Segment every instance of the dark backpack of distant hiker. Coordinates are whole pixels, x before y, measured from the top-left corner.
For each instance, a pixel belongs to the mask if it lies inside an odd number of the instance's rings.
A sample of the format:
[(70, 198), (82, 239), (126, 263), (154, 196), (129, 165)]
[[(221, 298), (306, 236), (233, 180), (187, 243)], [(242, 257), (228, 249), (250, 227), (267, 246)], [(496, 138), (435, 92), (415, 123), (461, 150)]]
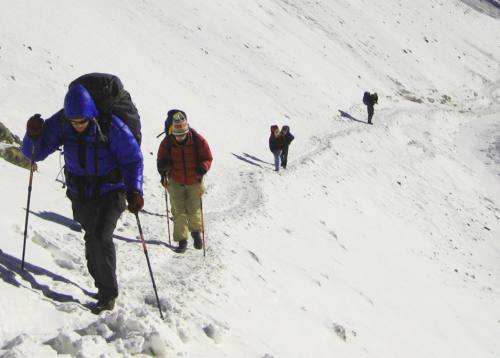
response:
[(186, 115), (184, 111), (177, 109), (172, 109), (167, 112), (167, 118), (165, 119), (164, 126), (164, 131), (161, 133), (157, 135), (157, 138), (164, 134), (167, 136), (172, 133), (172, 131), (173, 117), (175, 113), (180, 112), (186, 119)]
[(99, 113), (97, 120), (105, 140), (107, 140), (107, 135), (111, 121), (111, 114), (115, 115), (126, 124), (140, 145), (142, 139), (140, 117), (138, 111), (131, 98), (129, 92), (125, 90), (121, 81), (117, 76), (111, 74), (101, 73), (92, 73), (81, 76), (70, 83), (69, 88), (77, 84), (83, 85), (88, 91), (92, 97)]
[(368, 105), (370, 101), (370, 93), (368, 92), (364, 92), (363, 99), (363, 103), (366, 105)]

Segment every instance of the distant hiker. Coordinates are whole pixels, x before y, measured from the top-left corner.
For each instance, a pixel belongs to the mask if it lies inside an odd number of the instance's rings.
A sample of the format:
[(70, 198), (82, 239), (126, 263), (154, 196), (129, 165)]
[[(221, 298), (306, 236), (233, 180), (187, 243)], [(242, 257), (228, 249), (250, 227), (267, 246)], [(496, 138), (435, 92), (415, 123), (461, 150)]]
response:
[(283, 145), (283, 149), (280, 156), (281, 162), (281, 167), (283, 167), (283, 169), (286, 169), (287, 163), (287, 159), (289, 146), (292, 141), (294, 140), (294, 136), (290, 133), (290, 129), (288, 125), (284, 125), (281, 130), (280, 135), (282, 137)]
[(177, 109), (172, 115), (172, 133), (167, 135), (160, 144), (157, 156), (157, 169), (161, 176), (161, 183), (169, 191), (174, 225), (174, 231), (173, 235), (174, 241), (178, 242), (177, 253), (184, 253), (187, 248), (187, 240), (190, 232), (196, 249), (202, 249), (203, 245), (200, 232), (202, 228), (201, 214), (201, 197), (204, 192), (203, 177), (211, 167), (212, 159), (211, 151), (207, 142), (202, 136), (189, 126), (185, 112)]
[(363, 102), (367, 107), (368, 116), (367, 121), (368, 124), (372, 124), (372, 118), (374, 114), (374, 105), (378, 103), (378, 97), (377, 93), (370, 94), (369, 92), (364, 92), (363, 98)]
[(105, 129), (101, 124), (102, 114), (96, 105), (98, 101), (90, 95), (90, 91), (80, 83), (72, 83), (65, 97), (63, 109), (44, 121), (39, 114), (33, 116), (28, 120), (26, 134), (23, 140), (22, 151), (26, 157), (31, 158), (34, 145), (34, 161), (42, 161), (61, 146), (64, 146), (64, 154), (67, 194), (72, 204), (73, 216), (81, 225), (85, 232), (85, 254), (88, 270), (93, 279), (98, 290), (96, 297), (98, 301), (92, 309), (94, 313), (113, 309), (118, 294), (115, 247), (112, 238), (118, 219), (126, 207), (125, 197), (128, 203), (128, 210), (133, 213), (138, 213), (144, 205), (143, 194), (143, 157), (137, 140), (127, 125), (116, 115), (108, 113), (108, 122)]
[(283, 138), (280, 133), (279, 127), (276, 125), (272, 125), (270, 129), (271, 129), (271, 132), (269, 140), (269, 148), (272, 153), (273, 153), (274, 157), (275, 171), (279, 171), (280, 165), (280, 156), (282, 152), (284, 144), (283, 139)]

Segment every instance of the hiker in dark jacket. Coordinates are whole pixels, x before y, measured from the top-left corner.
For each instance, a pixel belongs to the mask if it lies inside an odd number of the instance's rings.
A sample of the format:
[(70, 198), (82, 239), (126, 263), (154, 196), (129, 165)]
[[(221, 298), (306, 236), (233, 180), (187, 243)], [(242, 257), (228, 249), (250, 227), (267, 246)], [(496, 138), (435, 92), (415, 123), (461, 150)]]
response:
[(288, 154), (289, 146), (294, 139), (294, 136), (290, 133), (290, 129), (288, 125), (284, 125), (281, 130), (280, 134), (282, 138), (283, 144), (283, 148), (280, 156), (281, 162), (281, 167), (286, 170), (287, 162), (287, 158)]
[(364, 92), (363, 101), (363, 102), (367, 107), (368, 116), (367, 121), (368, 124), (372, 124), (372, 118), (374, 114), (374, 105), (378, 103), (378, 97), (377, 93), (370, 94), (369, 92)]
[(157, 156), (157, 169), (161, 176), (161, 183), (169, 191), (174, 225), (174, 231), (173, 235), (174, 241), (178, 242), (177, 253), (184, 253), (187, 248), (187, 241), (189, 232), (193, 239), (195, 249), (201, 249), (203, 245), (200, 232), (202, 228), (201, 197), (204, 193), (203, 178), (210, 168), (213, 158), (208, 143), (204, 138), (188, 125), (186, 114), (180, 110), (172, 114), (172, 126), (171, 133), (166, 136), (160, 144)]
[(103, 143), (103, 138), (97, 119), (99, 114), (94, 101), (88, 91), (80, 83), (70, 87), (64, 99), (64, 108), (45, 121), (37, 114), (28, 119), (26, 135), (23, 140), (22, 149), (25, 156), (31, 159), (34, 149), (33, 161), (41, 161), (60, 147), (64, 145), (64, 154), (67, 194), (72, 203), (73, 216), (81, 225), (85, 232), (85, 255), (89, 272), (93, 278), (98, 291), (96, 297), (98, 301), (92, 310), (95, 314), (105, 310), (113, 309), (115, 300), (118, 295), (118, 287), (116, 275), (116, 255), (112, 236), (118, 219), (126, 207), (125, 198), (127, 199), (129, 212), (138, 213), (143, 206), (143, 158), (139, 145), (128, 127), (116, 116), (112, 115), (107, 134), (107, 141)]
[(273, 153), (274, 157), (275, 171), (279, 171), (280, 163), (280, 156), (282, 152), (284, 144), (283, 139), (283, 138), (280, 133), (279, 127), (276, 125), (272, 125), (270, 129), (271, 129), (271, 132), (269, 140), (269, 148), (272, 153)]

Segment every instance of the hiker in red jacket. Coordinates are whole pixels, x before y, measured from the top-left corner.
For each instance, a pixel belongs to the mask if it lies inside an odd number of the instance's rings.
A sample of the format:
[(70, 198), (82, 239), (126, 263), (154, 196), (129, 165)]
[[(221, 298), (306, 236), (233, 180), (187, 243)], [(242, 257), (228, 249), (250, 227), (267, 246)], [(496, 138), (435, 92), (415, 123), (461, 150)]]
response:
[(190, 232), (196, 249), (201, 249), (203, 246), (200, 232), (202, 227), (201, 214), (201, 197), (204, 191), (203, 178), (210, 168), (212, 161), (212, 155), (207, 141), (193, 129), (189, 127), (185, 112), (179, 110), (173, 114), (172, 129), (171, 134), (168, 134), (160, 144), (157, 157), (157, 167), (160, 174), (162, 184), (169, 192), (174, 224), (174, 231), (173, 235), (174, 241), (178, 242), (177, 252), (184, 253), (187, 247), (187, 240)]

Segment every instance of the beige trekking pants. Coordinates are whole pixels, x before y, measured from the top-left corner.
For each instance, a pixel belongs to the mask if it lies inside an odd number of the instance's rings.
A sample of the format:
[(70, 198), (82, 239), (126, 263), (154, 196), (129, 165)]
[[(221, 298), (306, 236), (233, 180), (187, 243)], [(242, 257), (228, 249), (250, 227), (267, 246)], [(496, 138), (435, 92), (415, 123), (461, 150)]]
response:
[(204, 190), (203, 183), (198, 183), (191, 185), (185, 185), (179, 184), (172, 180), (170, 180), (167, 187), (170, 197), (170, 201), (174, 224), (174, 230), (173, 237), (176, 242), (189, 238), (189, 233), (195, 231), (201, 231), (202, 224), (201, 219), (201, 196)]

